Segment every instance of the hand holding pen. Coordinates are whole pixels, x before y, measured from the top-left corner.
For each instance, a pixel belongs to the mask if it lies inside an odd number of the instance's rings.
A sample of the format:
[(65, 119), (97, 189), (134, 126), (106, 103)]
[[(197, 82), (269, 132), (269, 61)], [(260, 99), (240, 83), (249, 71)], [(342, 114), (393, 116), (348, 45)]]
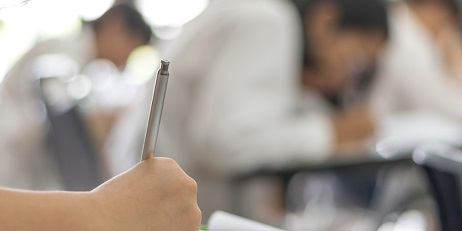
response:
[[(144, 144), (140, 166), (154, 161), (163, 161), (165, 165), (166, 159), (160, 158), (151, 158), (155, 150), (158, 136), (166, 91), (169, 75), (169, 70), (168, 70), (170, 62), (167, 60), (161, 60), (161, 66), (157, 73), (156, 78), (154, 91), (152, 100)], [(183, 219), (186, 219), (178, 224), (182, 225), (190, 223), (188, 226), (192, 230), (197, 230), (198, 223), (201, 219), (201, 212), (197, 205), (197, 186), (195, 182), (192, 178), (188, 179), (195, 183), (191, 184), (183, 183), (182, 188), (186, 187), (186, 192), (193, 193), (194, 197), (194, 201), (186, 201), (184, 205), (191, 209)], [(175, 163), (172, 163), (172, 167), (179, 166)], [(154, 168), (163, 168), (156, 166), (150, 166)], [(179, 193), (177, 192), (172, 192), (172, 195)], [(203, 226), (199, 231), (205, 230)], [(180, 229), (174, 229), (177, 230), (183, 230), (184, 228)]]

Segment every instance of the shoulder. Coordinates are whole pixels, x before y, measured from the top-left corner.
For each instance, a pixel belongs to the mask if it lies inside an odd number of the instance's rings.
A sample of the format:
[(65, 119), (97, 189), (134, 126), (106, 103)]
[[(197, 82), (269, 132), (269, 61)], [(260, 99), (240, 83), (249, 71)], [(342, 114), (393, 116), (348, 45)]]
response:
[(205, 25), (216, 26), (234, 26), (238, 25), (259, 26), (263, 26), (267, 25), (275, 27), (292, 27), (297, 24), (297, 13), (293, 5), (290, 1), (282, 0), (216, 0), (211, 2), (208, 8), (195, 20), (191, 24), (201, 28)]
[(241, 0), (242, 4), (236, 4), (236, 8), (232, 12), (238, 17), (232, 17), (237, 21), (244, 21), (251, 24), (253, 23), (264, 24), (273, 26), (277, 26), (285, 28), (289, 28), (295, 25), (298, 20), (296, 11), (292, 3), (288, 1), (282, 0), (253, 0), (249, 1)]

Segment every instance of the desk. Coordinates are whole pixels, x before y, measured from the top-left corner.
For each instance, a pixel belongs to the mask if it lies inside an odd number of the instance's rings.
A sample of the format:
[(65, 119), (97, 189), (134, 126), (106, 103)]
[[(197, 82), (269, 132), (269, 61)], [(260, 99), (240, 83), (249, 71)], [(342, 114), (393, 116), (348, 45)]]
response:
[[(242, 193), (240, 190), (240, 185), (250, 180), (260, 177), (275, 177), (281, 181), (283, 189), (283, 198), (287, 198), (286, 197), (290, 181), (297, 173), (313, 173), (325, 171), (331, 171), (338, 172), (347, 171), (364, 172), (379, 171), (377, 170), (402, 165), (411, 165), (412, 163), (411, 152), (405, 152), (397, 153), (389, 158), (385, 158), (377, 153), (375, 153), (345, 157), (339, 157), (319, 163), (313, 164), (305, 164), (286, 166), (279, 168), (261, 168), (254, 171), (236, 175), (233, 178), (234, 186), (233, 188), (234, 192), (233, 205), (236, 212), (242, 212), (239, 202), (242, 197)], [(288, 209), (287, 201), (284, 199), (284, 209)]]
[(264, 176), (292, 176), (299, 172), (307, 172), (327, 170), (336, 169), (347, 168), (351, 168), (363, 166), (378, 167), (386, 165), (391, 165), (399, 163), (407, 163), (412, 160), (411, 151), (407, 153), (401, 153), (397, 155), (390, 158), (385, 158), (381, 156), (377, 153), (369, 154), (347, 157), (340, 157), (322, 162), (314, 164), (305, 164), (286, 166), (279, 168), (268, 168), (264, 167), (253, 171), (235, 175), (232, 179), (236, 182), (244, 181), (255, 177)]

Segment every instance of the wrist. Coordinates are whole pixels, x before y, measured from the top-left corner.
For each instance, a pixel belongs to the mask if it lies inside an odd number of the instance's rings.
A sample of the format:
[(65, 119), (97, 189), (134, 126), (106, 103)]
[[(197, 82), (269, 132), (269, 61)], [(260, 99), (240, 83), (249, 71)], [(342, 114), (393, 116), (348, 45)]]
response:
[(90, 192), (85, 192), (85, 202), (87, 206), (88, 216), (87, 218), (92, 230), (107, 231), (113, 231), (118, 230), (119, 226), (116, 224), (117, 218), (113, 215), (111, 215), (112, 210), (109, 205), (106, 201), (105, 198), (96, 191)]

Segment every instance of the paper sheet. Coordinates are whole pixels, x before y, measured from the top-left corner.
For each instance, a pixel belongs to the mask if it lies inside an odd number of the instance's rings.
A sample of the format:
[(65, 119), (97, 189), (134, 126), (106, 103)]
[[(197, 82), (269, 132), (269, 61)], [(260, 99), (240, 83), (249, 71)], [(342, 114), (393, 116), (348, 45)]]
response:
[(221, 211), (216, 211), (210, 216), (207, 227), (209, 231), (285, 231), (280, 229), (276, 228), (263, 224), (244, 218), (231, 214)]

